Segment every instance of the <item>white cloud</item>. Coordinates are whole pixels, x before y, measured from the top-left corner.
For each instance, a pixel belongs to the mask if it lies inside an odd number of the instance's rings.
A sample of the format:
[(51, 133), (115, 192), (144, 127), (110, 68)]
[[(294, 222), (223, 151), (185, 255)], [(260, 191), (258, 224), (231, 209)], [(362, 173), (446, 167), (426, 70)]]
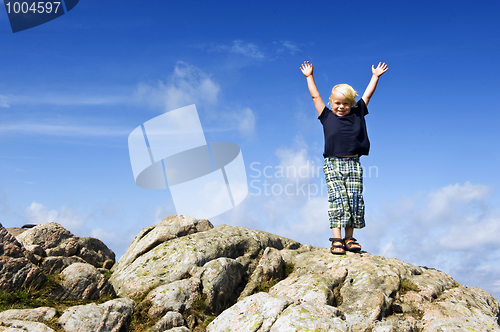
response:
[(78, 137), (84, 136), (89, 137), (116, 136), (126, 136), (130, 133), (130, 129), (123, 129), (110, 127), (98, 126), (75, 125), (71, 124), (67, 125), (63, 124), (25, 123), (17, 123), (13, 124), (8, 124), (0, 125), (0, 134), (17, 133), (31, 134), (55, 136)]
[(107, 243), (110, 241), (116, 240), (117, 236), (118, 235), (114, 232), (113, 231), (109, 232), (101, 228), (94, 228), (96, 229), (92, 229), (90, 233), (92, 238), (93, 237), (96, 238), (100, 240), (105, 243)]
[(228, 112), (222, 111), (218, 111), (211, 116), (212, 122), (216, 122), (215, 127), (207, 127), (205, 131), (208, 132), (232, 131), (235, 130), (239, 131), (242, 135), (247, 136), (252, 136), (255, 132), (257, 117), (254, 112), (250, 108), (246, 107), (246, 108), (236, 110)]
[(277, 58), (275, 56), (286, 53), (292, 55), (294, 55), (302, 51), (292, 41), (284, 40), (272, 42), (272, 46), (268, 44), (268, 52), (263, 51), (263, 47), (251, 42), (247, 42), (238, 39), (233, 41), (231, 44), (218, 44), (214, 43), (199, 45), (198, 47), (209, 52), (224, 52), (241, 55), (251, 59), (264, 60), (262, 59), (273, 60)]
[[(328, 205), (321, 160), (310, 156), (308, 152), (310, 148), (299, 135), (290, 146), (278, 148), (275, 153), (279, 160), (275, 165), (256, 162), (251, 166), (252, 171), (249, 175), (249, 188), (251, 200), (247, 199), (253, 206), (246, 208), (261, 219), (258, 222), (266, 231), (290, 238), (302, 243), (325, 247), (329, 244), (328, 239), (331, 235), (327, 211)], [(255, 221), (251, 220), (247, 227), (252, 228)]]
[(140, 83), (136, 92), (136, 99), (147, 103), (154, 107), (160, 107), (165, 109), (165, 111), (169, 111), (192, 104), (214, 104), (217, 102), (220, 89), (219, 85), (215, 81), (211, 79), (210, 75), (198, 68), (181, 61), (179, 61), (176, 66), (172, 75), (169, 76), (166, 83), (159, 80), (155, 86), (144, 83)]
[(230, 48), (230, 52), (237, 54), (240, 54), (249, 57), (257, 59), (262, 59), (266, 56), (260, 51), (258, 46), (252, 43), (246, 43), (241, 40), (235, 40)]
[(4, 95), (0, 95), (0, 108), (8, 108), (11, 106), (8, 103), (8, 99), (9, 97)]
[(241, 112), (241, 116), (238, 119), (238, 123), (237, 127), (242, 134), (246, 135), (250, 135), (254, 133), (255, 129), (256, 120), (256, 116), (251, 109), (247, 107), (248, 108), (244, 108)]
[(295, 55), (297, 53), (301, 51), (296, 45), (289, 41), (281, 41), (279, 42), (274, 42), (275, 46), (279, 47), (277, 49), (277, 51), (278, 53), (287, 52), (291, 54), (291, 55)]
[(38, 95), (36, 94), (27, 96), (25, 95), (0, 95), (0, 107), (7, 108), (13, 105), (44, 105), (42, 104), (61, 106), (87, 106), (110, 105), (128, 104), (135, 101), (132, 97), (124, 95), (96, 95), (90, 94), (86, 95), (82, 94), (77, 95), (59, 94), (54, 94), (49, 92)]
[(265, 57), (264, 53), (260, 49), (256, 44), (251, 43), (240, 40), (234, 40), (231, 45), (223, 44), (219, 44), (211, 43), (198, 46), (199, 47), (210, 52), (226, 52), (243, 55), (243, 56), (256, 59), (264, 59)]
[(166, 217), (173, 215), (177, 214), (176, 213), (175, 207), (172, 202), (157, 207), (154, 215), (154, 224), (158, 224), (160, 222)]
[(493, 285), (494, 285), (494, 290), (495, 292), (499, 292), (500, 294), (500, 279), (498, 280), (496, 280)]
[(79, 216), (75, 214), (75, 209), (71, 207), (67, 206), (63, 206), (59, 211), (55, 210), (49, 210), (43, 205), (34, 201), (25, 211), (27, 218), (28, 223), (35, 224), (39, 224), (43, 223), (54, 222), (59, 224), (73, 233), (81, 233), (86, 227), (87, 217)]

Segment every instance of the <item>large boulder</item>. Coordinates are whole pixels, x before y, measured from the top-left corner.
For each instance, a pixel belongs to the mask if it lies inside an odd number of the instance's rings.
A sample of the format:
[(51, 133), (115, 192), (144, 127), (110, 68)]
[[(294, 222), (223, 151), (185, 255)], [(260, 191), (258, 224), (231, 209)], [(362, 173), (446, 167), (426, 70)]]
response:
[(70, 332), (88, 332), (97, 331), (104, 332), (119, 331), (126, 326), (126, 322), (130, 317), (136, 304), (132, 299), (121, 298), (108, 301), (100, 305), (92, 304), (71, 307), (65, 310), (58, 321), (64, 330)]
[[(120, 259), (116, 265), (110, 281), (119, 296), (134, 297), (141, 295), (145, 292), (161, 285), (168, 284), (177, 280), (186, 279), (202, 273), (205, 264), (222, 257), (234, 259), (242, 264), (246, 274), (250, 268), (253, 260), (255, 266), (259, 260), (255, 259), (269, 246), (278, 249), (301, 246), (298, 242), (265, 232), (252, 230), (245, 228), (222, 225), (213, 229), (179, 237), (172, 238), (167, 241), (161, 242), (154, 240), (155, 246), (150, 246), (149, 250), (137, 257), (130, 264), (127, 258)], [(131, 257), (125, 253), (124, 257)]]
[(40, 268), (33, 264), (26, 256), (27, 253), (24, 247), (0, 224), (0, 290), (14, 290), (32, 287), (36, 287), (46, 278), (41, 272)]
[(87, 263), (74, 263), (63, 270), (60, 275), (62, 279), (62, 281), (59, 288), (54, 291), (54, 296), (59, 300), (74, 299), (95, 300), (107, 295), (115, 296), (116, 295), (113, 288), (106, 278), (93, 266)]
[(150, 309), (148, 310), (148, 314), (151, 318), (160, 317), (170, 311), (181, 312), (191, 308), (197, 298), (201, 293), (201, 281), (197, 278), (191, 278), (189, 279), (179, 280), (168, 284), (162, 285), (149, 292), (144, 301), (150, 301)]
[(77, 256), (66, 257), (62, 256), (54, 256), (50, 257), (46, 257), (41, 264), (42, 270), (49, 274), (57, 274), (61, 272), (66, 268), (71, 265), (75, 263), (86, 263), (86, 261), (81, 258)]
[(134, 262), (136, 258), (144, 254), (153, 249), (160, 244), (174, 238), (181, 237), (199, 232), (207, 231), (214, 228), (210, 221), (203, 219), (197, 219), (182, 215), (174, 215), (164, 218), (161, 222), (156, 225), (144, 228), (134, 239), (127, 251), (120, 259), (119, 266), (125, 266)]
[(226, 310), (221, 314), (211, 323), (207, 326), (207, 332), (232, 331), (246, 331), (250, 332), (257, 331), (269, 331), (272, 326), (284, 310), (294, 302), (284, 297), (279, 297), (261, 292), (245, 298)]
[(23, 332), (27, 331), (34, 332), (55, 332), (54, 330), (46, 326), (45, 324), (37, 322), (18, 320), (6, 320), (1, 322), (0, 331), (11, 332)]
[(237, 287), (241, 283), (244, 273), (244, 266), (234, 259), (222, 257), (211, 261), (207, 263), (203, 266), (203, 271), (201, 276), (201, 280), (203, 285), (203, 293), (206, 299), (206, 303), (210, 311), (217, 314), (221, 312), (230, 305), (236, 302), (238, 296)]
[[(481, 331), (500, 331), (498, 323), (499, 315), (499, 303), (486, 291), (459, 285), (448, 275), (434, 269), (419, 267), (394, 259), (389, 259), (364, 253), (360, 254), (348, 253), (344, 256), (331, 255), (328, 249), (315, 248), (311, 250), (295, 254), (289, 250), (281, 250), (288, 261), (294, 261), (294, 270), (290, 275), (273, 286), (268, 293), (260, 293), (243, 298), (237, 303), (223, 312), (207, 327), (207, 331), (308, 331), (312, 329), (316, 331), (443, 331), (459, 329)], [(275, 303), (274, 312), (265, 307), (271, 303)]]
[(108, 260), (116, 261), (114, 252), (107, 247), (102, 241), (92, 238), (79, 237), (74, 235), (59, 224), (51, 222), (37, 225), (17, 235), (17, 239), (28, 249), (37, 250), (36, 254), (40, 255), (40, 253), (47, 256), (61, 256), (66, 257), (77, 256), (96, 267), (100, 267)]
[(12, 309), (0, 312), (0, 321), (11, 320), (39, 321), (48, 321), (56, 316), (57, 310), (53, 308), (47, 307), (40, 307), (33, 309)]

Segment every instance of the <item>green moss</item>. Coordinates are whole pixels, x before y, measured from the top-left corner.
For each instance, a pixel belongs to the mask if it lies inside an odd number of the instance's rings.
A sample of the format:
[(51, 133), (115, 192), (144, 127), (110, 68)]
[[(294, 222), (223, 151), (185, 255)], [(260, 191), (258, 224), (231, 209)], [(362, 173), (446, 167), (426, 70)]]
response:
[(294, 264), (292, 263), (286, 263), (285, 266), (285, 278), (287, 278), (294, 270)]
[(107, 270), (104, 274), (103, 272), (103, 275), (107, 281), (108, 280), (110, 279), (113, 272), (109, 270)]
[(136, 303), (141, 303), (152, 290), (156, 288), (156, 285), (152, 285), (142, 293), (141, 294), (137, 296), (132, 298)]
[(156, 321), (152, 319), (148, 316), (148, 312), (152, 305), (152, 301), (143, 301), (138, 304), (135, 308), (128, 325), (126, 331), (135, 332), (141, 332), (150, 331)]
[(194, 328), (193, 332), (198, 332), (205, 331), (206, 327), (216, 318), (213, 313), (209, 312), (207, 302), (206, 303), (207, 298), (206, 294), (202, 294), (197, 297), (194, 302), (192, 307), (182, 313), (185, 321), (192, 315), (194, 315), (199, 323), (199, 325)]
[(3, 311), (11, 309), (26, 309), (42, 307), (50, 307), (55, 308), (58, 312), (62, 312), (67, 308), (72, 306), (81, 305), (92, 303), (100, 304), (115, 298), (110, 295), (103, 297), (98, 300), (55, 300), (51, 294), (60, 286), (62, 279), (58, 274), (47, 274), (45, 279), (37, 289), (32, 288), (28, 288), (12, 291), (0, 290), (0, 311)]
[(273, 279), (271, 279), (271, 280), (263, 282), (256, 287), (256, 292), (268, 292), (270, 288), (271, 288), (279, 282), (279, 280)]
[(197, 327), (196, 327), (194, 331), (205, 331), (207, 327), (216, 317), (211, 315), (209, 316), (207, 316), (201, 324)]
[(401, 285), (400, 288), (403, 293), (405, 293), (409, 291), (419, 291), (419, 287), (414, 283), (411, 281), (407, 279), (401, 279), (400, 284)]

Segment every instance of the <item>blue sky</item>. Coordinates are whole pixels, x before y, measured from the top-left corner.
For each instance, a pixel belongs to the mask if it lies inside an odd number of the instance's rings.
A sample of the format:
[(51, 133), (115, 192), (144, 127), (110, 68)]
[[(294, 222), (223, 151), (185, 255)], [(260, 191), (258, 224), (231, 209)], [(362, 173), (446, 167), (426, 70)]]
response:
[[(299, 66), (305, 59), (313, 62), (316, 82), (324, 101), (335, 83), (349, 83), (362, 95), (371, 75), (371, 65), (383, 61), (390, 65), (369, 105), (370, 114), (366, 117), (371, 146), (370, 155), (360, 158), (365, 170), (366, 228), (354, 234), (368, 252), (442, 270), (468, 286), (482, 287), (500, 299), (500, 210), (499, 149), (500, 70), (499, 1), (216, 1), (81, 1), (71, 12), (43, 25), (13, 35), (5, 11), (0, 9), (0, 221), (6, 227), (20, 226), (25, 223), (59, 222), (78, 236), (97, 236), (121, 256), (138, 231), (176, 212), (169, 191), (146, 190), (135, 185), (126, 142), (131, 131), (144, 122), (167, 111), (196, 103), (207, 142), (228, 141), (240, 145), (247, 172), (250, 195), (237, 207), (210, 220), (215, 224), (238, 225), (286, 236), (304, 243), (328, 248), (331, 235), (326, 211), (327, 200), (322, 171), (323, 132)], [(304, 174), (280, 174), (279, 169), (304, 169)], [(280, 192), (286, 185), (294, 191)]]

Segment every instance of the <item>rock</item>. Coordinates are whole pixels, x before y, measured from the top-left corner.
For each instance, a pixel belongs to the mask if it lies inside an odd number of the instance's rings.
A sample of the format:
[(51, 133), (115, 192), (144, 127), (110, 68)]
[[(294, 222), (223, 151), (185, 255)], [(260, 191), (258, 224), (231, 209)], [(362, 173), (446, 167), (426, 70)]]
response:
[(233, 259), (223, 257), (210, 261), (203, 266), (203, 271), (201, 277), (203, 285), (203, 293), (206, 298), (206, 303), (208, 307), (208, 310), (217, 314), (221, 312), (229, 306), (236, 302), (238, 292), (235, 291), (242, 280), (244, 269), (240, 263)]
[(169, 311), (182, 312), (192, 307), (193, 304), (196, 299), (201, 293), (201, 281), (197, 278), (191, 278), (189, 279), (181, 280), (157, 287), (148, 294), (144, 301), (151, 301), (151, 306), (148, 312), (148, 316), (153, 318), (162, 316)]
[(100, 305), (92, 304), (71, 307), (65, 310), (57, 322), (63, 327), (65, 331), (71, 332), (96, 331), (104, 332), (113, 331), (120, 331), (125, 325), (127, 320), (131, 315), (135, 306), (134, 300), (121, 298), (108, 301)]
[(285, 263), (279, 250), (268, 246), (265, 250), (256, 268), (250, 277), (250, 278), (244, 289), (240, 295), (239, 300), (247, 296), (252, 295), (260, 284), (274, 280), (278, 281), (283, 279), (285, 276)]
[(56, 223), (44, 223), (30, 229), (24, 232), (17, 236), (17, 239), (26, 246), (38, 245), (45, 249), (44, 250), (57, 248), (60, 244), (66, 242), (64, 241), (74, 237), (74, 235), (60, 225)]
[(115, 254), (100, 240), (93, 238), (81, 238), (74, 235), (57, 223), (44, 223), (36, 226), (17, 235), (17, 239), (27, 248), (33, 248), (33, 246), (37, 246), (41, 247), (47, 256), (62, 256), (66, 257), (77, 256), (96, 267), (100, 267), (106, 260), (115, 260)]
[(48, 321), (54, 317), (55, 317), (57, 313), (56, 309), (48, 307), (41, 307), (34, 309), (12, 309), (0, 312), (0, 321), (9, 320), (37, 321)]
[(42, 283), (45, 278), (40, 269), (29, 260), (25, 255), (25, 249), (0, 223), (0, 290), (10, 290), (27, 288), (32, 287), (36, 288)]
[(106, 259), (108, 260), (104, 261), (102, 268), (109, 270), (113, 267), (114, 263), (115, 263), (114, 260), (110, 259)]
[(305, 302), (316, 304), (334, 305), (336, 303), (333, 291), (336, 280), (317, 274), (307, 274), (303, 275), (295, 275), (289, 277), (272, 287), (269, 291), (270, 294), (292, 298), (296, 303)]
[(9, 233), (15, 237), (16, 237), (20, 234), (26, 231), (27, 230), (23, 228), (13, 227), (12, 228), (8, 228), (6, 229)]
[(181, 327), (175, 327), (171, 329), (167, 330), (162, 331), (164, 332), (189, 332), (191, 331), (187, 328), (183, 326)]
[(187, 327), (191, 330), (194, 330), (196, 326), (198, 326), (200, 322), (196, 315), (192, 314), (187, 317), (186, 322)]
[[(0, 285), (10, 290), (37, 284), (32, 281), (43, 275), (39, 271), (32, 275), (22, 269), (39, 269), (30, 262), (39, 262), (43, 269), (55, 273), (61, 270), (62, 286), (54, 292), (57, 298), (95, 299), (107, 294), (114, 295), (113, 285), (121, 296), (143, 299), (136, 309), (139, 315), (152, 321), (158, 319), (151, 330), (178, 332), (201, 330), (201, 324), (212, 314), (219, 314), (207, 327), (208, 332), (230, 331), (235, 332), (339, 331), (368, 332), (448, 331), (463, 330), (499, 332), (499, 302), (484, 290), (460, 285), (449, 275), (431, 268), (419, 267), (397, 260), (371, 255), (365, 252), (358, 254), (348, 252), (345, 256), (331, 255), (328, 249), (301, 245), (295, 241), (264, 232), (224, 225), (213, 228), (210, 222), (182, 216), (171, 216), (155, 226), (147, 227), (137, 236), (127, 252), (114, 267), (109, 284), (101, 273), (108, 274), (114, 259), (99, 240), (77, 238), (56, 224), (39, 225), (18, 235), (29, 250), (25, 249), (5, 228), (0, 227)], [(58, 320), (64, 331), (123, 331), (136, 305), (132, 299), (120, 298), (99, 305), (93, 304), (68, 308)], [(0, 331), (51, 331), (43, 322), (57, 314), (53, 308), (24, 309), (0, 312)], [(36, 240), (31, 233), (40, 232), (41, 241)], [(252, 294), (258, 289), (269, 291)], [(52, 228), (56, 234), (45, 234)], [(94, 262), (95, 267), (82, 261)]]
[(54, 295), (58, 300), (73, 299), (84, 299), (93, 300), (101, 298), (102, 296), (109, 295), (115, 296), (114, 290), (110, 283), (105, 278), (95, 267), (87, 263), (74, 263), (66, 268), (60, 273), (63, 280), (59, 288), (54, 291)]
[(206, 219), (197, 219), (181, 215), (175, 215), (164, 218), (161, 222), (154, 226), (147, 227), (138, 234), (130, 245), (127, 251), (122, 257), (119, 262), (122, 267), (132, 263), (136, 258), (146, 253), (162, 243), (175, 238), (206, 231), (213, 229), (213, 225)]
[[(326, 249), (317, 248), (288, 258), (296, 264), (292, 274), (271, 288), (267, 296), (272, 296), (276, 299), (287, 300), (292, 303), (276, 315), (277, 319), (269, 329), (260, 327), (258, 331), (299, 331), (313, 327), (318, 331), (405, 331), (401, 327), (413, 325), (414, 330), (426, 327), (431, 331), (446, 327), (451, 329), (464, 328), (480, 331), (500, 331), (498, 324), (499, 307), (498, 302), (489, 293), (459, 285), (449, 276), (438, 270), (416, 267), (396, 259), (387, 259), (366, 253), (360, 254), (349, 253), (345, 256), (334, 256)], [(243, 299), (217, 317), (209, 326), (208, 331), (250, 331), (249, 327), (240, 323), (250, 319), (250, 313), (260, 312), (254, 303), (244, 303), (262, 292)], [(232, 322), (232, 328), (226, 322)], [(326, 317), (337, 317), (332, 320)]]
[(282, 249), (288, 246), (298, 244), (297, 242), (265, 232), (252, 230), (245, 228), (222, 225), (213, 229), (168, 240), (157, 245), (152, 249), (137, 257), (132, 263), (126, 264), (126, 260), (121, 259), (116, 265), (110, 280), (119, 296), (136, 297), (152, 287), (191, 277), (207, 262), (223, 257), (235, 259), (246, 254), (254, 259), (268, 247)]
[(48, 257), (42, 262), (42, 268), (45, 273), (50, 274), (57, 274), (59, 273), (69, 266), (75, 263), (86, 263), (86, 261), (81, 258), (77, 256), (66, 257), (62, 256), (54, 256)]
[(343, 331), (348, 331), (348, 328), (342, 319), (343, 315), (341, 311), (334, 307), (328, 305), (305, 303), (299, 305), (295, 304), (288, 307), (284, 310), (276, 321), (272, 326), (270, 332), (314, 331), (318, 332)]
[(269, 331), (272, 326), (279, 316), (287, 307), (293, 303), (291, 300), (261, 292), (245, 298), (223, 312), (214, 320), (208, 325), (206, 331), (209, 332), (230, 331), (234, 332), (239, 331), (243, 332), (260, 331)]
[[(27, 321), (19, 320), (8, 320), (0, 322), (0, 331), (8, 331), (15, 332), (19, 331), (42, 332), (54, 332), (54, 330), (48, 327), (43, 323)], [(3, 327), (7, 327), (7, 329), (3, 329)]]
[(42, 257), (46, 257), (47, 255), (45, 251), (41, 246), (37, 245), (32, 245), (28, 246), (25, 246), (25, 249), (30, 252), (31, 252), (35, 255)]
[(154, 329), (155, 332), (162, 332), (167, 330), (171, 331), (170, 330), (176, 327), (183, 327), (184, 323), (184, 320), (181, 314), (177, 312), (169, 312), (164, 316), (155, 324)]

